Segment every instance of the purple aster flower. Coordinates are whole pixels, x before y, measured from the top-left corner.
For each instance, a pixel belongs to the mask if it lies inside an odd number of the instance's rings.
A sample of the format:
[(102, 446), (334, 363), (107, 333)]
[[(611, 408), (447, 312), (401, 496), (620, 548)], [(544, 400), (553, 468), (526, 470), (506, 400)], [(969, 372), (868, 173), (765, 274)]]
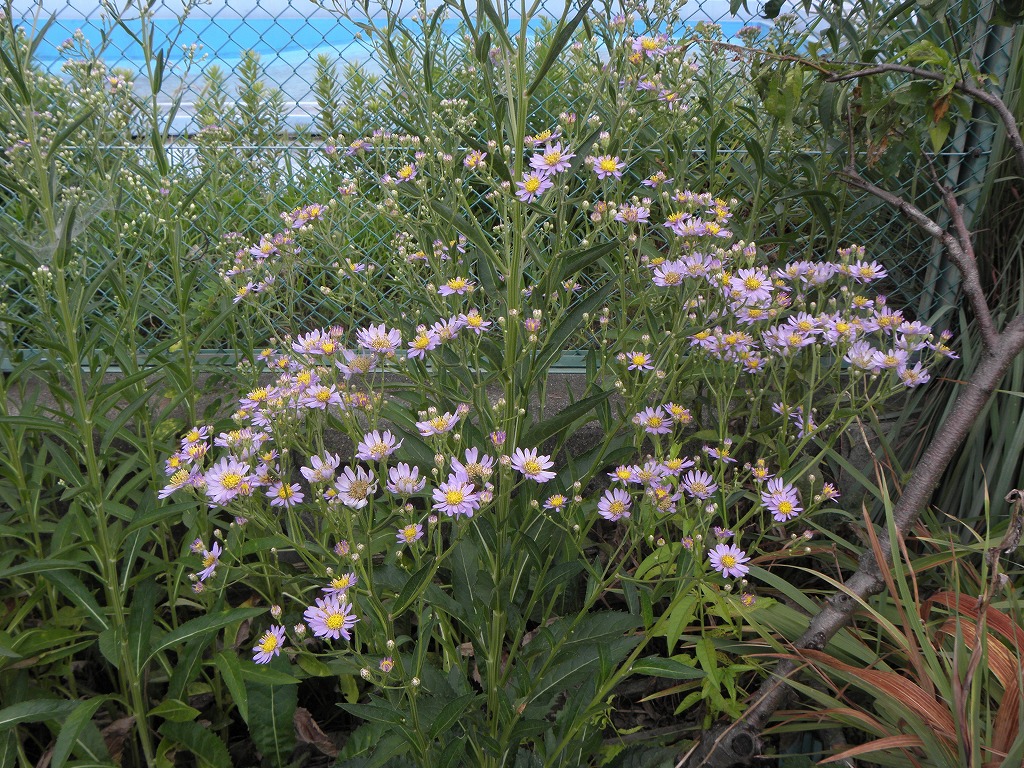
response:
[(423, 326), (417, 327), (417, 333), (408, 344), (409, 350), (406, 356), (411, 359), (416, 358), (425, 359), (425, 353), (439, 346), (441, 342), (439, 335), (434, 331)]
[(668, 178), (663, 171), (658, 171), (640, 183), (644, 186), (655, 188), (662, 185), (671, 183), (674, 179), (672, 178)]
[(760, 269), (740, 269), (737, 275), (730, 279), (729, 285), (733, 295), (745, 304), (759, 304), (769, 301), (771, 297), (772, 283), (767, 271)]
[(275, 506), (289, 508), (303, 501), (304, 496), (299, 485), (295, 484), (287, 485), (282, 480), (270, 486), (266, 492), (266, 496), (271, 499), (270, 506)]
[(716, 545), (714, 549), (709, 552), (709, 560), (713, 569), (717, 571), (727, 578), (739, 578), (744, 576), (749, 572), (749, 568), (746, 564), (750, 559), (743, 550), (734, 545), (721, 543)]
[(460, 473), (454, 473), (449, 476), (446, 482), (441, 484), (432, 494), (434, 501), (433, 508), (443, 512), (450, 517), (466, 516), (471, 518), (480, 505), (480, 500), (473, 485), (466, 476)]
[(632, 503), (631, 497), (625, 490), (617, 488), (607, 490), (599, 501), (597, 507), (599, 514), (604, 518), (611, 521), (617, 521), (625, 517), (630, 517), (630, 511)]
[(279, 655), (284, 644), (285, 640), (285, 627), (277, 625), (272, 625), (261, 637), (257, 643), (253, 648), (254, 654), (254, 662), (258, 664), (265, 664), (270, 662), (273, 657)]
[(472, 308), (468, 313), (459, 315), (458, 320), (461, 324), (461, 327), (465, 327), (469, 329), (479, 336), (493, 324), (489, 321), (486, 322), (478, 310)]
[(599, 179), (604, 179), (608, 177), (613, 177), (620, 180), (622, 176), (622, 171), (625, 167), (625, 163), (620, 160), (617, 156), (605, 155), (603, 156), (593, 156), (587, 159), (592, 161), (593, 168)]
[(198, 574), (199, 581), (204, 581), (208, 578), (214, 575), (216, 568), (219, 563), (219, 558), (223, 551), (220, 544), (215, 541), (210, 550), (203, 549), (201, 555), (203, 568)]
[(403, 441), (399, 440), (389, 431), (379, 432), (375, 430), (364, 435), (363, 439), (357, 446), (356, 458), (366, 461), (380, 461), (393, 453), (401, 446)]
[(390, 493), (401, 496), (410, 496), (422, 490), (425, 485), (425, 478), (419, 477), (419, 467), (411, 467), (406, 463), (399, 463), (398, 465), (389, 469), (386, 487)]
[(330, 596), (325, 598), (316, 598), (314, 606), (308, 607), (304, 613), (304, 617), (314, 636), (335, 639), (343, 638), (347, 641), (351, 639), (350, 630), (358, 620), (355, 616), (351, 616), (352, 606), (350, 602), (340, 600), (337, 596)]
[(650, 212), (649, 208), (642, 206), (635, 206), (628, 203), (624, 203), (617, 210), (614, 220), (621, 223), (634, 224), (649, 222)]
[(376, 489), (377, 485), (372, 473), (368, 473), (363, 467), (357, 467), (355, 471), (350, 467), (346, 467), (335, 484), (339, 500), (344, 504), (354, 509), (360, 509), (366, 506)]
[(661, 482), (665, 476), (664, 466), (659, 462), (651, 458), (642, 465), (635, 465), (630, 468), (631, 473), (629, 482), (646, 486), (650, 486)]
[(395, 537), (399, 543), (410, 544), (418, 540), (422, 537), (423, 533), (422, 525), (418, 524), (408, 524), (399, 529)]
[(663, 56), (674, 48), (669, 45), (667, 34), (652, 36), (640, 36), (633, 41), (632, 50), (636, 53), (640, 53), (649, 58), (655, 58)]
[(702, 471), (692, 470), (682, 477), (680, 486), (687, 496), (701, 500), (706, 500), (718, 490), (718, 487), (711, 475)]
[[(462, 320), (461, 316), (454, 316), (445, 320), (439, 320), (432, 325), (431, 330), (435, 332), (442, 343), (452, 340), (456, 337), (465, 324)], [(471, 310), (469, 314), (472, 315), (475, 310)]]
[(673, 490), (672, 486), (660, 485), (654, 485), (647, 491), (658, 511), (664, 514), (674, 514), (677, 510), (677, 502), (682, 499), (682, 494)]
[(884, 278), (887, 274), (884, 268), (875, 261), (869, 263), (864, 261), (858, 261), (848, 268), (848, 273), (856, 282), (866, 284)]
[(447, 412), (441, 415), (436, 415), (425, 421), (415, 423), (422, 436), (429, 436), (443, 434), (453, 429), (458, 422), (458, 416)]
[(332, 578), (329, 585), (321, 589), (326, 595), (339, 598), (347, 593), (349, 589), (359, 582), (357, 574), (353, 572), (349, 572)]
[(653, 369), (652, 360), (651, 356), (647, 353), (634, 351), (627, 355), (628, 365), (626, 370), (649, 370)]
[(415, 164), (410, 163), (402, 166), (396, 173), (395, 179), (397, 183), (412, 181), (417, 175), (417, 168)]
[(930, 374), (927, 368), (923, 367), (921, 362), (917, 362), (912, 368), (904, 364), (897, 367), (897, 373), (901, 381), (906, 387), (911, 388), (926, 384), (930, 379)]
[(318, 384), (306, 388), (299, 400), (298, 406), (310, 409), (326, 410), (330, 406), (334, 406), (338, 408), (344, 408), (344, 403), (339, 392), (334, 385), (326, 386)]
[(768, 481), (764, 490), (761, 494), (761, 498), (766, 507), (772, 514), (774, 520), (778, 522), (785, 522), (795, 517), (802, 511), (796, 489), (781, 478), (776, 477)]
[(523, 179), (517, 182), (518, 187), (516, 194), (520, 201), (528, 203), (533, 202), (546, 191), (554, 186), (554, 182), (544, 173), (539, 171), (535, 171), (530, 173), (524, 173)]
[(489, 433), (488, 438), (493, 445), (497, 448), (501, 448), (504, 444), (506, 440), (506, 431), (496, 430)]
[(448, 280), (438, 288), (438, 293), (443, 296), (462, 295), (472, 292), (475, 288), (475, 284), (462, 277), (455, 277)]
[(200, 473), (196, 470), (190, 471), (184, 467), (174, 472), (170, 477), (167, 485), (158, 492), (158, 498), (162, 499), (167, 498), (180, 489), (187, 487), (193, 487), (197, 478), (201, 477)]
[(322, 483), (331, 482), (334, 478), (334, 474), (341, 462), (340, 456), (325, 452), (324, 456), (315, 455), (310, 458), (310, 466), (300, 468), (300, 472), (305, 479), (310, 483)]
[(526, 477), (539, 483), (548, 481), (556, 477), (556, 472), (547, 471), (554, 465), (549, 456), (545, 455), (539, 456), (536, 449), (525, 451), (517, 447), (512, 456), (512, 467)]
[(224, 457), (206, 472), (204, 477), (207, 495), (214, 503), (223, 505), (229, 502), (238, 495), (241, 483), (250, 473), (250, 466), (232, 457)]
[(388, 356), (394, 354), (402, 342), (400, 330), (394, 329), (388, 330), (383, 323), (378, 325), (371, 325), (367, 328), (358, 330), (356, 334), (357, 343), (362, 347), (370, 350), (378, 356)]
[(561, 494), (554, 494), (546, 500), (543, 506), (546, 509), (557, 512), (560, 512), (564, 510), (568, 503), (568, 498)]
[(570, 160), (576, 156), (567, 147), (563, 149), (561, 142), (547, 144), (544, 151), (533, 156), (530, 160), (530, 166), (538, 172), (551, 175), (566, 171), (570, 168)]
[(625, 483), (633, 482), (634, 467), (626, 465), (621, 465), (607, 475), (614, 481)]
[(478, 485), (483, 483), (493, 470), (494, 458), (485, 454), (480, 454), (477, 447), (470, 447), (464, 452), (465, 464), (454, 457), (451, 462), (453, 470), (466, 476), (469, 480)]
[(647, 433), (652, 434), (665, 434), (670, 432), (672, 427), (672, 420), (660, 409), (649, 407), (633, 416), (632, 422), (638, 426), (642, 426)]
[(652, 282), (659, 287), (673, 287), (680, 286), (687, 275), (685, 267), (682, 261), (678, 260), (668, 260), (654, 267)]

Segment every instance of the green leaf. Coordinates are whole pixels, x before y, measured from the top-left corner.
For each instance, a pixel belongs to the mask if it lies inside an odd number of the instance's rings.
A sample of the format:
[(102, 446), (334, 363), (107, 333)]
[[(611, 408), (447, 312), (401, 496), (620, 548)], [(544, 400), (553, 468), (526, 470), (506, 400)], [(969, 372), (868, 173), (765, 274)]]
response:
[(704, 672), (674, 659), (652, 656), (637, 660), (631, 667), (631, 673), (640, 675), (680, 680), (702, 679), (706, 676)]
[[(467, 693), (450, 701), (444, 706), (430, 725), (427, 733), (431, 739), (442, 737), (451, 726), (455, 724), (478, 696), (476, 693)], [(442, 741), (448, 740), (442, 738)]]
[(159, 732), (164, 736), (178, 743), (193, 753), (198, 764), (204, 768), (232, 768), (232, 762), (226, 746), (212, 731), (196, 722), (177, 722), (167, 721), (160, 726)]
[(248, 697), (242, 673), (241, 664), (237, 655), (230, 651), (222, 651), (214, 657), (214, 663), (233, 700), (243, 720), (248, 724)]
[[(248, 679), (246, 685), (249, 707), (249, 732), (257, 749), (274, 765), (284, 766), (295, 746), (295, 735), (294, 718), (297, 705), (297, 686), (265, 684)], [(277, 656), (265, 667), (276, 672), (282, 672), (290, 666), (285, 658)]]
[(300, 683), (300, 679), (286, 672), (266, 666), (247, 662), (241, 669), (242, 677), (247, 681), (276, 685), (286, 685)]
[(160, 652), (184, 643), (193, 638), (214, 632), (230, 624), (265, 613), (266, 608), (237, 608), (210, 615), (202, 616), (186, 622), (174, 630), (164, 635), (153, 649), (147, 658), (147, 662)]
[[(572, 37), (581, 22), (586, 16), (593, 4), (593, 0), (584, 0), (575, 16), (566, 23), (561, 25), (551, 40), (547, 53), (526, 91), (527, 98), (533, 95), (538, 87), (543, 81), (547, 73), (556, 61)], [(570, 5), (566, 4), (564, 13), (568, 12)]]
[(149, 711), (150, 716), (157, 716), (172, 722), (188, 722), (194, 720), (200, 715), (200, 711), (177, 699), (169, 699), (164, 701)]
[(937, 154), (940, 153), (951, 130), (951, 121), (947, 120), (943, 120), (929, 127), (929, 135), (933, 152)]
[(159, 589), (154, 579), (146, 579), (136, 589), (133, 594), (127, 629), (128, 659), (136, 679), (140, 679), (145, 662), (149, 657), (149, 647), (154, 626), (155, 607)]
[(611, 396), (613, 390), (608, 390), (578, 400), (562, 410), (556, 415), (532, 426), (524, 435), (522, 441), (524, 445), (538, 445), (548, 438), (559, 434), (577, 420), (595, 411), (596, 407)]
[(105, 613), (98, 603), (90, 590), (86, 587), (82, 581), (72, 574), (65, 571), (48, 571), (43, 573), (44, 578), (53, 583), (59, 591), (71, 600), (74, 605), (84, 608), (93, 621), (99, 631), (104, 631), (110, 627)]
[(79, 702), (56, 699), (34, 699), (15, 704), (0, 710), (0, 734), (21, 723), (30, 722), (43, 722), (53, 720), (62, 720), (71, 713)]
[(396, 617), (404, 613), (423, 592), (430, 583), (437, 570), (437, 562), (433, 557), (429, 559), (407, 580), (398, 596), (390, 613)]
[[(52, 768), (63, 768), (77, 744), (80, 755), (83, 751), (89, 759), (99, 763), (109, 760), (109, 754), (96, 726), (92, 724), (92, 718), (101, 705), (110, 700), (111, 696), (101, 696), (79, 702), (72, 713), (67, 717), (58, 733), (54, 746), (51, 762)], [(95, 731), (91, 738), (81, 738), (87, 730)]]

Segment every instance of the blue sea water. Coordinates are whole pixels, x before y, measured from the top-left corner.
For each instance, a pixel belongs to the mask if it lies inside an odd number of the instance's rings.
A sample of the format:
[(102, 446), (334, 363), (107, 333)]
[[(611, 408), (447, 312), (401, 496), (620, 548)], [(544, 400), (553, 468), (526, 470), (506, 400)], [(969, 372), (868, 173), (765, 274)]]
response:
[[(163, 49), (170, 66), (163, 90), (166, 101), (178, 89), (184, 92), (181, 120), (188, 122), (191, 105), (202, 86), (202, 71), (215, 64), (229, 75), (228, 90), (232, 93), (237, 82), (231, 74), (240, 63), (243, 51), (258, 52), (267, 82), (281, 90), (290, 113), (289, 122), (309, 122), (316, 56), (324, 53), (339, 64), (358, 63), (371, 72), (380, 70), (372, 55), (373, 45), (353, 22), (332, 17), (243, 18), (226, 16), (214, 18), (191, 17), (181, 27), (176, 19), (153, 19), (154, 50)], [(139, 28), (138, 22), (127, 21), (127, 29), (92, 18), (71, 18), (58, 15), (37, 47), (36, 60), (39, 66), (57, 74), (66, 58), (75, 58), (74, 54), (59, 54), (58, 47), (79, 29), (110, 69), (115, 67), (140, 72), (144, 64), (143, 48), (136, 38)], [(184, 69), (181, 48), (194, 43), (200, 44), (195, 63), (187, 73)], [(732, 38), (746, 22), (725, 20), (719, 23), (726, 38)], [(458, 34), (458, 21), (448, 19), (441, 28), (448, 34)]]

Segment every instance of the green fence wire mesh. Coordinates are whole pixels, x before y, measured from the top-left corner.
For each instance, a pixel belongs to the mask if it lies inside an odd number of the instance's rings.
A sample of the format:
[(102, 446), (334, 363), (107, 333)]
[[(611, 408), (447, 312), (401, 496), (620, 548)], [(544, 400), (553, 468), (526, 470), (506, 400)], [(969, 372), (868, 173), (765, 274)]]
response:
[[(14, 6), (10, 11), (28, 27), (54, 16), (35, 51), (35, 67), (65, 79), (82, 76), (83, 62), (102, 60), (110, 89), (133, 88), (138, 102), (151, 107), (150, 117), (168, 133), (169, 177), (192, 177), (201, 192), (181, 234), (196, 260), (210, 263), (210, 279), (216, 279), (210, 254), (225, 254), (241, 242), (252, 243), (280, 226), (280, 213), (337, 196), (338, 183), (345, 181), (334, 163), (348, 143), (381, 127), (397, 131), (393, 85), (371, 39), (354, 24), (314, 4), (290, 0), (217, 0), (191, 8), (185, 19), (169, 6), (150, 6), (151, 25), (142, 24), (134, 4), (120, 9), (83, 0), (53, 0), (41, 8)], [(957, 288), (938, 248), (875, 201), (844, 190), (824, 208), (815, 195), (781, 195), (774, 205), (788, 230), (767, 238), (783, 260), (803, 248), (820, 252), (841, 244), (860, 243), (888, 268), (893, 297), (929, 320)], [(123, 178), (123, 199), (142, 210), (167, 189), (156, 188), (138, 168), (154, 169), (147, 136), (153, 127), (142, 120), (96, 138)], [(958, 126), (935, 162), (948, 183), (963, 191), (978, 188), (985, 175), (993, 130), (981, 112), (973, 124)], [(692, 152), (693, 178), (706, 177), (708, 163), (750, 162), (751, 139), (758, 127), (740, 123), (736, 115), (719, 115), (697, 109), (691, 112), (701, 123), (692, 129), (717, 136), (718, 143)], [(163, 252), (120, 253), (115, 237), (86, 256), (96, 272), (117, 258), (121, 269), (142, 271), (157, 297), (150, 321), (155, 340), (175, 308), (168, 295), (161, 305), (159, 286), (172, 285), (171, 264)], [(988, 4), (984, 3), (954, 35), (998, 82), (1005, 73), (1010, 36), (1006, 30), (987, 26)], [(804, 174), (798, 182), (806, 188), (829, 183), (830, 170), (816, 159), (842, 138), (841, 128), (817, 126), (820, 134), (783, 149), (776, 172)], [(386, 219), (370, 216), (343, 237), (362, 260), (385, 272), (399, 235)], [(683, 4), (677, 34), (702, 22), (720, 23), (721, 40), (738, 43), (737, 30), (748, 24), (771, 25), (755, 13), (731, 17), (728, 1)], [(559, 85), (537, 101), (531, 125), (553, 125), (566, 110), (572, 110), (586, 88), (567, 65)], [(463, 64), (454, 48), (441, 63), (436, 88), (452, 106), (451, 121), (467, 86)], [(306, 325), (331, 325), (334, 313), (317, 285), (329, 278), (326, 267), (299, 299)], [(938, 199), (919, 164), (890, 181), (928, 210), (938, 211)], [(926, 37), (942, 41), (952, 33), (948, 25), (913, 16), (891, 34), (901, 46)], [(34, 298), (29, 282), (6, 275), (6, 303), (12, 312), (32, 316)], [(144, 43), (172, 64), (155, 95), (145, 70)], [(15, 190), (3, 190), (0, 206), (3, 227), (16, 228), (26, 213)], [(460, 30), (453, 20), (442, 27), (457, 42)], [(965, 210), (972, 215), (977, 205), (968, 193)], [(103, 295), (114, 308), (124, 297)], [(233, 341), (226, 333), (218, 342), (229, 349)], [(837, 227), (829, 234), (821, 225), (830, 219)], [(378, 297), (373, 306), (386, 306), (388, 297)], [(83, 180), (96, 168), (78, 170)], [(398, 305), (391, 308), (397, 315), (410, 308)], [(407, 13), (410, 24), (422, 8)]]

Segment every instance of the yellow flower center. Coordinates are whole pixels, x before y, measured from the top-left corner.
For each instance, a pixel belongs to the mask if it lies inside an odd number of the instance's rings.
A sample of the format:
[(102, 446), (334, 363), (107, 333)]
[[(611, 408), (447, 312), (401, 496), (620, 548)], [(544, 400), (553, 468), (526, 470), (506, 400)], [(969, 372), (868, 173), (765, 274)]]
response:
[(455, 489), (446, 491), (445, 495), (446, 503), (453, 505), (461, 504), (464, 501), (465, 495), (461, 490)]
[(531, 194), (537, 192), (541, 185), (541, 180), (535, 177), (531, 177), (526, 179), (523, 186), (525, 191)]
[(646, 51), (658, 51), (661, 47), (661, 41), (653, 38), (642, 38), (641, 43), (641, 47)]
[(647, 420), (647, 427), (657, 428), (662, 425), (664, 420), (658, 416), (650, 416)]
[(599, 162), (599, 166), (602, 171), (609, 172), (614, 172), (618, 170), (618, 164), (614, 159), (610, 158), (604, 158)]
[(182, 485), (188, 480), (189, 472), (185, 469), (180, 469), (171, 476), (170, 481), (171, 485)]
[(647, 361), (646, 355), (640, 354), (634, 354), (631, 359), (634, 365), (644, 365)]
[(397, 175), (401, 179), (408, 179), (412, 177), (413, 173), (413, 169), (411, 165), (405, 165), (399, 170)]
[(286, 500), (292, 497), (294, 493), (289, 485), (282, 485), (277, 494), (278, 498)]
[(327, 618), (325, 622), (326, 625), (330, 630), (335, 631), (342, 628), (344, 624), (344, 616), (339, 613), (331, 613)]
[(542, 471), (542, 468), (539, 462), (535, 460), (528, 460), (523, 464), (523, 468), (526, 474), (536, 474)]
[(609, 513), (616, 515), (620, 515), (624, 513), (626, 508), (624, 502), (619, 500), (615, 500), (610, 503), (608, 509)]
[(369, 482), (362, 480), (357, 480), (352, 482), (350, 487), (349, 496), (353, 498), (360, 499), (364, 498), (367, 496), (369, 489)]
[(417, 533), (415, 525), (408, 525), (402, 529), (403, 536), (408, 542), (414, 539)]
[(736, 567), (737, 561), (736, 557), (730, 554), (727, 554), (722, 556), (720, 560), (721, 563), (726, 569)]
[(692, 482), (690, 488), (691, 486), (691, 492), (695, 494), (701, 494), (707, 492), (707, 484), (700, 482)]
[(481, 326), (483, 322), (482, 316), (475, 314), (471, 314), (466, 316), (466, 324), (471, 327), (475, 328)]
[(332, 341), (326, 341), (321, 344), (321, 348), (324, 354), (329, 354), (333, 353), (336, 347), (335, 343)]
[(345, 576), (333, 578), (331, 581), (331, 585), (334, 589), (341, 590), (347, 589), (350, 587), (349, 578), (346, 574)]
[(206, 552), (203, 557), (202, 563), (204, 568), (208, 568), (213, 565), (217, 562), (217, 556), (210, 552)]
[(558, 151), (552, 151), (544, 154), (543, 157), (544, 161), (549, 165), (555, 165), (560, 161), (562, 152)]
[(304, 370), (299, 372), (296, 376), (296, 380), (299, 384), (304, 385), (309, 385), (312, 379), (312, 375), (310, 371)]
[(467, 281), (464, 278), (458, 277), (451, 279), (447, 281), (447, 285), (450, 289), (455, 290), (461, 290), (465, 289), (468, 285)]
[(762, 281), (756, 277), (747, 277), (744, 281), (744, 287), (748, 290), (753, 291), (759, 289), (762, 285)]
[(429, 345), (430, 341), (429, 336), (421, 335), (414, 338), (413, 343), (413, 348), (418, 350), (422, 350), (426, 349)]
[(778, 504), (778, 510), (780, 514), (784, 515), (788, 515), (792, 513), (793, 509), (793, 504), (788, 501), (783, 501)]
[(448, 426), (448, 420), (444, 417), (438, 417), (431, 419), (430, 423), (433, 428), (438, 431), (444, 431)]
[(279, 643), (277, 636), (272, 633), (266, 633), (259, 644), (260, 649), (265, 652), (271, 652), (275, 650)]
[(563, 506), (566, 502), (565, 497), (560, 495), (556, 495), (551, 497), (548, 501), (549, 505), (553, 507), (558, 507)]
[(332, 394), (330, 390), (327, 388), (320, 387), (317, 391), (315, 395), (316, 400), (320, 402), (325, 403), (329, 400)]
[(237, 488), (242, 479), (241, 474), (230, 472), (221, 476), (221, 485), (228, 490), (232, 490)]

